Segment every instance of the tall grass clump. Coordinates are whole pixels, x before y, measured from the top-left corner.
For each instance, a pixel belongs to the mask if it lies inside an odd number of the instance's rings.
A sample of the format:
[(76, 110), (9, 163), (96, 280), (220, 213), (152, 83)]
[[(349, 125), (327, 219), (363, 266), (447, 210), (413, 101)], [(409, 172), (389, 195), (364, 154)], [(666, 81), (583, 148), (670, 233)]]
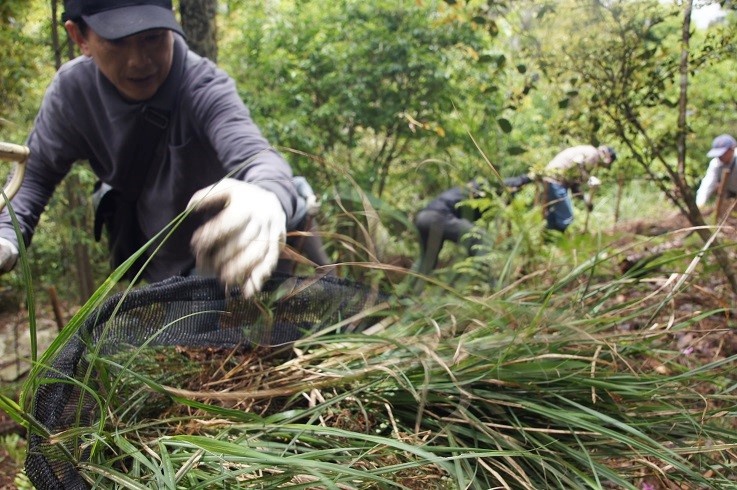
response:
[[(707, 313), (674, 315), (667, 307), (678, 291), (670, 287), (653, 288), (644, 280), (606, 275), (608, 259), (599, 254), (570, 270), (550, 270), (542, 281), (539, 274), (519, 278), (512, 288), (501, 284), (485, 295), (437, 280), (416, 295), (399, 293), (360, 319), (352, 318), (302, 338), (289, 349), (224, 350), (144, 346), (108, 356), (91, 347), (86, 360), (94, 367), (85, 380), (69, 380), (94, 394), (101, 420), (46, 436), (73, 449), (67, 454), (83, 477), (96, 488), (506, 488), (515, 489), (640, 488), (645, 484), (687, 488), (734, 488), (735, 410), (731, 375), (734, 356), (689, 368), (669, 342), (674, 332), (686, 331)], [(32, 426), (24, 408), (5, 404), (4, 408)], [(358, 320), (368, 327), (353, 332), (345, 326)], [(46, 382), (40, 370), (28, 386)], [(634, 299), (632, 289), (650, 290)]]
[[(62, 377), (49, 366), (86, 321), (93, 319), (136, 255), (106, 281), (36, 362), (18, 403), (3, 396), (0, 408), (59, 451), (48, 455), (66, 461), (94, 488), (287, 488), (528, 489), (643, 488), (734, 489), (737, 440), (732, 355), (694, 364), (676, 345), (674, 336), (692, 331), (704, 319), (729, 313), (722, 307), (706, 311), (677, 308), (676, 303), (692, 286), (694, 265), (709, 252), (679, 250), (630, 274), (620, 274), (618, 263), (629, 248), (609, 246), (601, 235), (577, 247), (575, 254), (528, 231), (540, 225), (540, 217), (518, 212), (521, 222), (501, 222), (494, 237), (496, 251), (485, 258), (473, 257), (421, 279), (405, 270), (406, 280), (397, 282), (397, 267), (383, 266), (367, 244), (366, 261), (361, 263), (361, 234), (345, 239), (358, 259), (349, 265), (371, 272), (357, 275), (378, 284), (389, 295), (363, 313), (331, 323), (287, 346), (242, 348), (140, 345), (118, 350), (89, 342), (76, 377)], [(71, 414), (69, 427), (51, 434), (32, 417), (34, 395), (49, 383), (65, 383), (86, 401)], [(355, 230), (371, 230), (362, 217), (355, 217)], [(494, 279), (478, 285), (491, 270)], [(504, 232), (524, 228), (527, 234)], [(366, 216), (374, 216), (365, 200)], [(155, 325), (162, 333), (171, 325)], [(382, 273), (394, 279), (382, 283)]]

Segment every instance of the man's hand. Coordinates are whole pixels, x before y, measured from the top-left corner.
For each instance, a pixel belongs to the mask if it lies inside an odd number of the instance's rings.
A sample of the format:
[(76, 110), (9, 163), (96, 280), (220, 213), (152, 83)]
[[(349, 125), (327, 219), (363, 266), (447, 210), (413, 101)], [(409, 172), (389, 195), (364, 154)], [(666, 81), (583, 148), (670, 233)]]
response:
[(594, 176), (590, 176), (588, 180), (587, 185), (590, 187), (599, 187), (601, 184), (601, 180)]
[(13, 269), (17, 261), (19, 254), (17, 247), (10, 241), (4, 238), (0, 238), (0, 273), (6, 273)]
[(306, 201), (307, 213), (310, 216), (315, 216), (319, 213), (320, 204), (317, 200), (316, 196), (313, 193), (305, 198)]
[(260, 289), (277, 264), (280, 252), (286, 238), (286, 217), (280, 202), (275, 194), (256, 185), (233, 179), (228, 178), (194, 193), (187, 207), (214, 215), (194, 233), (191, 244), (196, 257), (197, 267), (203, 271), (215, 273), (225, 285), (240, 285), (243, 296), (248, 298)]
[(312, 188), (303, 176), (297, 176), (293, 178), (293, 183), (298, 193), (305, 201), (308, 216), (315, 216), (319, 211), (320, 204), (317, 200), (317, 198)]

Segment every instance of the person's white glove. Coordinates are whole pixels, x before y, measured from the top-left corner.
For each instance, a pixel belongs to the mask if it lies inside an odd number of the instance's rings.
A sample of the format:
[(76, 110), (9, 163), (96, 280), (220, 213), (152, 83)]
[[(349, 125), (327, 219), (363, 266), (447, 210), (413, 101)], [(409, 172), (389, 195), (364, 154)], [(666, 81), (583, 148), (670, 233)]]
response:
[(216, 214), (195, 231), (191, 242), (198, 268), (204, 272), (215, 273), (225, 285), (239, 285), (244, 297), (248, 298), (260, 289), (277, 264), (281, 250), (286, 240), (286, 215), (279, 200), (275, 194), (256, 185), (230, 178), (226, 179), (198, 191), (191, 198), (187, 208)]
[(306, 202), (307, 214), (311, 216), (314, 216), (318, 214), (320, 206), (319, 202), (318, 202), (316, 197), (313, 193), (305, 198)]
[(17, 261), (19, 254), (18, 248), (10, 241), (4, 238), (0, 238), (0, 273), (6, 273), (13, 269)]
[(590, 176), (588, 180), (587, 185), (590, 187), (597, 187), (601, 185), (601, 180), (594, 176)]
[(312, 188), (304, 177), (300, 176), (293, 177), (293, 183), (298, 193), (305, 201), (306, 213), (312, 217), (318, 214), (320, 205)]

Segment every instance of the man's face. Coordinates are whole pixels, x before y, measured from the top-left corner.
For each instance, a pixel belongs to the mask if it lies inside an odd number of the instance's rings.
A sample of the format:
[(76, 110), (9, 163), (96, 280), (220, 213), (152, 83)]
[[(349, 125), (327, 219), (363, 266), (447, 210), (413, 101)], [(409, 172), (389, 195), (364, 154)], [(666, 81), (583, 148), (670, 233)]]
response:
[(171, 69), (173, 57), (173, 33), (165, 28), (146, 31), (116, 40), (109, 40), (101, 37), (89, 28), (83, 37), (75, 23), (71, 26), (67, 25), (67, 30), (80, 48), (83, 54), (92, 58), (102, 73), (116, 88), (125, 99), (136, 102), (148, 100), (153, 96), (166, 79)]
[(599, 165), (606, 168), (609, 168), (612, 162), (612, 157), (608, 149), (604, 147), (599, 147), (598, 149), (600, 158)]
[(719, 158), (722, 164), (731, 164), (734, 155), (735, 149), (731, 148), (728, 150), (722, 155)]

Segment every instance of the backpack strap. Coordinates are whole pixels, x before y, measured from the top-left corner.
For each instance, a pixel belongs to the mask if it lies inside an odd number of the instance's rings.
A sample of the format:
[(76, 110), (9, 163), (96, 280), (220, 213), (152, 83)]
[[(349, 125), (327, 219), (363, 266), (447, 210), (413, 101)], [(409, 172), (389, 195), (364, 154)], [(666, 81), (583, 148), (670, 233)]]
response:
[(127, 195), (123, 197), (135, 202), (140, 194), (140, 176), (147, 174), (155, 168), (155, 159), (160, 153), (168, 132), (172, 115), (179, 99), (180, 89), (188, 59), (189, 50), (186, 44), (175, 40), (173, 62), (169, 76), (159, 90), (160, 95), (156, 96), (152, 101), (143, 105), (138, 116), (138, 134), (135, 142), (137, 149), (128, 165), (128, 170), (125, 188)]
[[(169, 76), (160, 89), (162, 95), (149, 103), (143, 105), (138, 116), (138, 131), (134, 156), (128, 163), (128, 170), (123, 188), (125, 192), (112, 188), (104, 182), (96, 182), (93, 203), (95, 208), (94, 229), (95, 240), (100, 240), (104, 227), (107, 231), (112, 267), (116, 268), (142, 246), (144, 242), (136, 214), (136, 202), (141, 193), (140, 177), (156, 169), (155, 161), (166, 143), (171, 117), (178, 101), (189, 51), (185, 43), (175, 41), (174, 61)], [(130, 280), (143, 264), (143, 259), (128, 271), (126, 278)]]

